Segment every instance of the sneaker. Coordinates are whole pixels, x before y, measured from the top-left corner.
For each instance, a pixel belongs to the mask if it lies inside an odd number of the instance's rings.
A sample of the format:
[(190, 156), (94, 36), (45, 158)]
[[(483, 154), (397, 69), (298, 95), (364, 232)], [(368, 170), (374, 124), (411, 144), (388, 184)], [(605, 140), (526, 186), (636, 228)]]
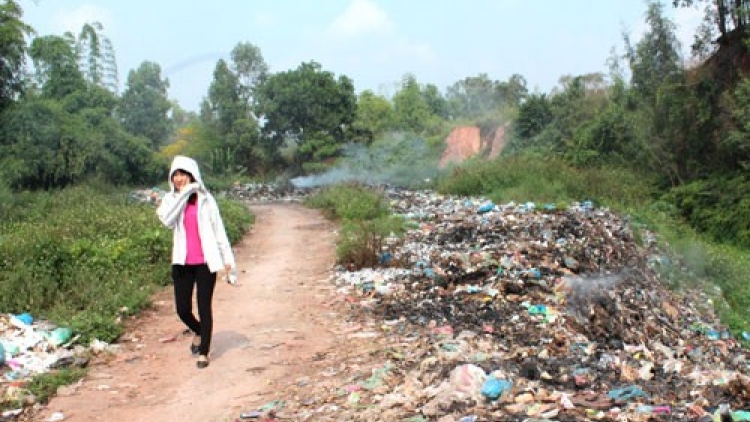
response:
[(191, 354), (195, 356), (199, 354), (200, 340), (200, 336), (194, 336), (194, 337), (190, 346), (190, 348)]
[(205, 368), (209, 366), (209, 360), (207, 356), (205, 355), (200, 355), (196, 363), (197, 368), (201, 369)]

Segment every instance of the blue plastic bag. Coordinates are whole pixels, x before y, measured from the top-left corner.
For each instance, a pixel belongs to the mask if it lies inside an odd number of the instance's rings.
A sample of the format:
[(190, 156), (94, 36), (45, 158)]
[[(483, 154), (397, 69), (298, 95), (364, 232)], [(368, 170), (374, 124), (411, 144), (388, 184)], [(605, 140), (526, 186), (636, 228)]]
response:
[(495, 204), (491, 202), (489, 202), (479, 207), (479, 209), (477, 211), (478, 214), (483, 214), (493, 210), (495, 206)]
[(512, 382), (505, 380), (501, 380), (494, 377), (489, 377), (482, 386), (481, 393), (486, 397), (493, 400), (498, 398), (504, 393), (511, 390), (512, 386)]
[(33, 322), (33, 318), (30, 314), (26, 313), (23, 313), (15, 316), (16, 319), (27, 325), (31, 325)]
[(609, 398), (618, 401), (628, 401), (632, 399), (641, 397), (648, 398), (648, 394), (647, 394), (636, 385), (630, 385), (622, 388), (611, 390), (608, 394)]

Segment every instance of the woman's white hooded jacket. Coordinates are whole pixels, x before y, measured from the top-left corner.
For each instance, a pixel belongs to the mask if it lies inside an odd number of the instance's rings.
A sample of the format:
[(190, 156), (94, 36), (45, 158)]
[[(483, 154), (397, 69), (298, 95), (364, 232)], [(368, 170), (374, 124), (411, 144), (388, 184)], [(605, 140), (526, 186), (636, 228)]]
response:
[[(193, 159), (183, 156), (176, 156), (173, 160), (169, 174), (170, 192), (166, 193), (157, 209), (157, 214), (162, 223), (168, 228), (173, 229), (173, 241), (172, 264), (184, 265), (187, 253), (186, 235), (183, 222), (184, 212), (188, 200), (192, 193), (197, 193), (197, 213), (198, 227), (204, 256), (210, 271), (214, 273), (223, 270), (225, 264), (230, 264), (232, 268), (229, 275), (229, 282), (236, 282), (237, 272), (233, 252), (225, 230), (219, 210), (215, 200), (205, 187), (197, 164)], [(176, 191), (172, 180), (172, 176), (176, 170), (182, 170), (191, 174), (196, 180), (181, 191)]]

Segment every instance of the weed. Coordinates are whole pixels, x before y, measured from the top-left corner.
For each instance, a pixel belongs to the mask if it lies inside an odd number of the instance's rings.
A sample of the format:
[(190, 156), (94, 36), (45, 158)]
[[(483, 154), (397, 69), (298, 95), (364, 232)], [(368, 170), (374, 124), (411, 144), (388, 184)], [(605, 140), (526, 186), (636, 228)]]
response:
[(384, 240), (391, 236), (403, 234), (404, 222), (403, 218), (396, 216), (383, 216), (370, 220), (349, 220), (344, 223), (337, 245), (337, 262), (353, 270), (369, 267), (374, 267), (380, 264), (384, 264), (382, 256), (386, 250)]
[(362, 185), (354, 184), (342, 184), (329, 187), (307, 199), (306, 204), (311, 207), (321, 209), (328, 218), (338, 220), (342, 223), (342, 230), (337, 243), (337, 262), (351, 269), (357, 269), (374, 266), (380, 263), (384, 246), (383, 242), (388, 236), (402, 234), (405, 223), (403, 218), (391, 215), (388, 207), (381, 193)]
[(53, 371), (35, 376), (30, 382), (27, 387), (30, 393), (36, 398), (37, 402), (46, 403), (56, 392), (58, 387), (72, 384), (85, 376), (87, 371), (82, 368), (64, 368), (62, 369)]

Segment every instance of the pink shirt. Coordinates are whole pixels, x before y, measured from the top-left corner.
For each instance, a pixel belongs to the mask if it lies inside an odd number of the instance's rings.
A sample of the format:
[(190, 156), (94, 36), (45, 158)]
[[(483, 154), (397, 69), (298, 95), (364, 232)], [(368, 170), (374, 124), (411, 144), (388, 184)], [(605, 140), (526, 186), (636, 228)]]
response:
[(199, 234), (197, 212), (198, 208), (197, 203), (192, 203), (188, 202), (184, 212), (183, 222), (186, 234), (187, 252), (185, 263), (187, 265), (195, 265), (204, 264), (205, 262), (200, 235)]

